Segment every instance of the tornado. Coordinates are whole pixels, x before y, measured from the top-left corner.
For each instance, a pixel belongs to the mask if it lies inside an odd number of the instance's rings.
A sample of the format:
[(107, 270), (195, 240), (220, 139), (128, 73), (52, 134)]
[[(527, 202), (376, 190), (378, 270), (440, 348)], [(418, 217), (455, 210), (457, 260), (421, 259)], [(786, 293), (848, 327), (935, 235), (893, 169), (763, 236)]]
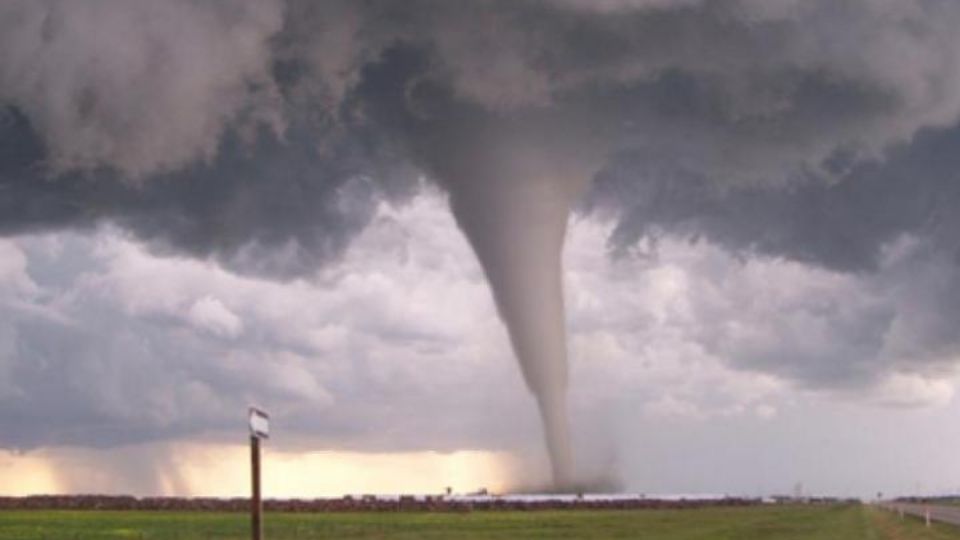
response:
[(571, 207), (578, 200), (591, 177), (591, 162), (584, 149), (557, 143), (559, 139), (542, 134), (532, 137), (499, 132), (487, 137), (482, 136), (446, 145), (447, 153), (432, 161), (432, 168), (448, 190), (451, 209), (459, 226), (475, 251), (489, 284), (498, 313), (506, 328), (525, 383), (538, 404), (555, 489), (570, 489), (576, 481), (567, 409), (568, 365), (563, 285), (562, 254)]

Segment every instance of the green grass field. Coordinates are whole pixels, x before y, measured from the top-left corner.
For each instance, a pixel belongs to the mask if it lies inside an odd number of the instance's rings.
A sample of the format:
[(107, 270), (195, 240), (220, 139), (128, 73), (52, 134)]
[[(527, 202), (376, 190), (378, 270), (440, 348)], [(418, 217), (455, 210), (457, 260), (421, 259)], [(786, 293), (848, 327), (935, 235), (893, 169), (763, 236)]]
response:
[[(306, 539), (579, 539), (752, 540), (855, 540), (935, 540), (960, 539), (960, 528), (939, 525), (927, 530), (919, 520), (908, 518), (902, 521), (895, 516), (866, 506), (839, 506), (835, 507), (779, 507), (723, 508), (691, 510), (482, 512), (460, 514), (444, 513), (364, 513), (270, 514), (266, 516), (265, 540)], [(82, 540), (101, 539), (200, 540), (249, 538), (248, 520), (240, 514), (136, 512), (0, 511), (0, 540)]]

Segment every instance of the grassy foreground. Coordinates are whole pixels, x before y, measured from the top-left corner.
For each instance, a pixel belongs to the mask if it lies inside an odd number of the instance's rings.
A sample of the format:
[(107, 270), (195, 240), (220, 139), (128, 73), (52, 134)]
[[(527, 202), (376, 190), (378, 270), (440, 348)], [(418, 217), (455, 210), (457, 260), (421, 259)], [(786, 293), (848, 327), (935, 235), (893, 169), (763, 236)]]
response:
[[(366, 513), (270, 514), (266, 516), (265, 538), (272, 540), (336, 538), (341, 539), (588, 539), (741, 540), (887, 540), (937, 540), (960, 539), (960, 528), (937, 526), (927, 530), (917, 519), (905, 519), (865, 506), (836, 506), (832, 507), (781, 507), (717, 508), (689, 510), (484, 512), (462, 514), (442, 513)], [(104, 539), (186, 540), (249, 539), (248, 520), (241, 514), (130, 512), (0, 511), (0, 540), (81, 540)]]

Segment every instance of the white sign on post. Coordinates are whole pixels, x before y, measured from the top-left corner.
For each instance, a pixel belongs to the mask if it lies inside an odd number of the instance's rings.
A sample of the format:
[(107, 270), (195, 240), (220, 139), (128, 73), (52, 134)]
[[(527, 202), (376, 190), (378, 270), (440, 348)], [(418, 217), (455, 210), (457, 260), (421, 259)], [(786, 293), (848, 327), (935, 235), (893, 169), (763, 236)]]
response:
[(269, 415), (265, 412), (255, 407), (250, 407), (249, 412), (249, 427), (252, 436), (259, 438), (269, 438)]

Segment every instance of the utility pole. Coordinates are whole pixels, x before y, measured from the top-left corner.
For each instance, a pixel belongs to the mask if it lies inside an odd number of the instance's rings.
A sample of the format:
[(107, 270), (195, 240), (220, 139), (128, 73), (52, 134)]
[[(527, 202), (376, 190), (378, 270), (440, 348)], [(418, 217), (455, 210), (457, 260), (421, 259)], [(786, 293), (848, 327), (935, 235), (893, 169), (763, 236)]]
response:
[(267, 413), (255, 407), (249, 407), (249, 420), (251, 452), (252, 493), (251, 502), (251, 523), (253, 540), (262, 540), (262, 515), (261, 480), (260, 439), (265, 439), (269, 437), (269, 417)]

